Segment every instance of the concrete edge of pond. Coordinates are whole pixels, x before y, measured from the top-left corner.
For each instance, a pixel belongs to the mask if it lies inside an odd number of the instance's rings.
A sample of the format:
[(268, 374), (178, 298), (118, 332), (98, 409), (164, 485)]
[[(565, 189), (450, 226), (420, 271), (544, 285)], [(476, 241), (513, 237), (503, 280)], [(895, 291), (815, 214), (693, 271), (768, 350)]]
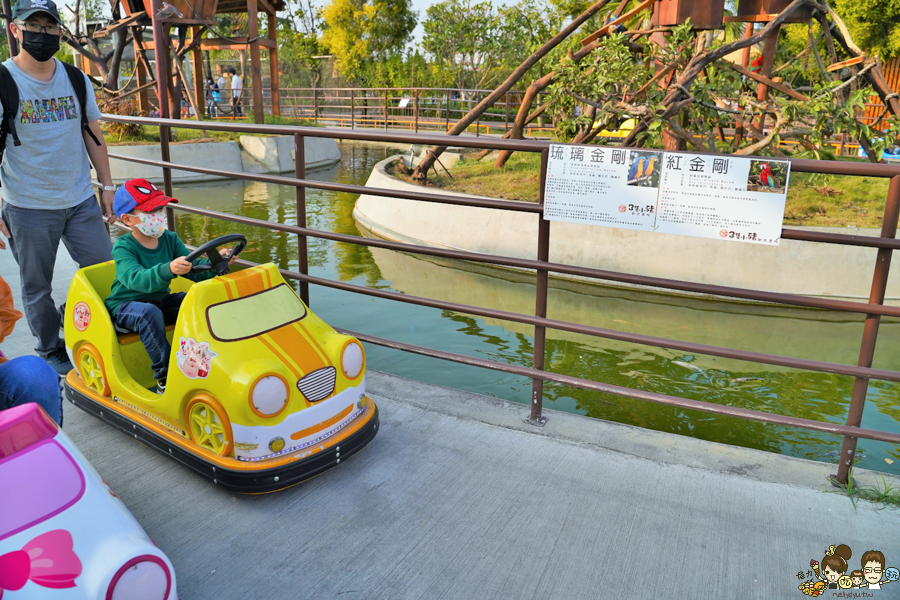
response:
[[(876, 249), (782, 239), (779, 246), (757, 245), (554, 221), (551, 228), (550, 261), (617, 272), (782, 293), (861, 301), (868, 301), (877, 254)], [(362, 231), (383, 239), (504, 256), (531, 259), (536, 257), (537, 215), (518, 212), (364, 195), (356, 201), (353, 216)], [(366, 186), (401, 191), (423, 191), (422, 187), (399, 179), (388, 173), (386, 167), (402, 157), (395, 154), (375, 164)], [(885, 304), (900, 304), (900, 269), (894, 269), (889, 277)], [(809, 228), (858, 235), (873, 235), (871, 230), (852, 228)], [(625, 284), (571, 277), (575, 280), (613, 287), (634, 287)], [(479, 197), (445, 190), (427, 189), (442, 194), (466, 197)]]
[[(545, 408), (544, 415), (549, 418), (542, 428), (526, 422), (529, 412), (528, 406), (499, 398), (425, 383), (371, 369), (367, 373), (367, 389), (373, 396), (382, 396), (400, 402), (463, 419), (477, 421), (490, 425), (625, 454), (659, 463), (677, 465), (743, 477), (763, 482), (783, 484), (821, 491), (842, 492), (828, 482), (828, 477), (836, 473), (836, 464), (820, 462), (682, 436)], [(896, 489), (900, 487), (900, 477), (891, 474), (855, 468), (853, 481), (862, 486), (883, 486), (881, 476)], [(840, 449), (841, 439), (834, 435), (835, 449)]]
[[(182, 143), (174, 143), (170, 145), (171, 162), (187, 165), (233, 172), (266, 173), (294, 173), (294, 142), (292, 136), (241, 136), (241, 141)], [(307, 170), (327, 168), (341, 162), (341, 153), (334, 139), (305, 137), (304, 141), (305, 165)], [(111, 158), (110, 165), (112, 180), (118, 184), (133, 178), (143, 178), (158, 184), (163, 182), (162, 168)], [(161, 160), (160, 144), (109, 146), (110, 153), (152, 160)], [(173, 184), (220, 180), (224, 178), (194, 172), (172, 169)]]

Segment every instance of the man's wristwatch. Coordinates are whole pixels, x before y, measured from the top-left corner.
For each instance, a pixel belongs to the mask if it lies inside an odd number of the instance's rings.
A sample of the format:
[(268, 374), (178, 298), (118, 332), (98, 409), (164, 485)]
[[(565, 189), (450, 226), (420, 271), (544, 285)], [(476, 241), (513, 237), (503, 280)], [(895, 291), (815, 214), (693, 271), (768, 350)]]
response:
[(102, 187), (102, 191), (110, 191), (114, 192), (118, 189), (116, 185), (105, 185), (103, 186)]

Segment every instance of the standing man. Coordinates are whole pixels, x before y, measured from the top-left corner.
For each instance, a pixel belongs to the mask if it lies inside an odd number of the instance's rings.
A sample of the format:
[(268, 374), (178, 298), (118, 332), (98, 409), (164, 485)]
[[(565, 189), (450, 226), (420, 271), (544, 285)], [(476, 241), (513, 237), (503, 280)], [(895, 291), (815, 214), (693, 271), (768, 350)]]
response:
[(241, 78), (237, 75), (234, 67), (229, 67), (228, 72), (231, 77), (232, 100), (233, 114), (239, 117), (242, 116), (241, 98), (242, 90), (242, 83)]
[[(51, 295), (54, 266), (60, 239), (80, 268), (111, 259), (111, 242), (103, 220), (114, 222), (113, 204), (115, 188), (112, 184), (106, 144), (99, 126), (100, 114), (90, 82), (85, 75), (87, 94), (83, 110), (63, 64), (52, 56), (60, 48), (61, 22), (56, 5), (50, 0), (18, 0), (8, 27), (24, 51), (3, 63), (18, 88), (19, 104), (14, 122), (21, 145), (15, 145), (9, 134), (0, 170), (0, 232), (7, 238), (20, 272), (24, 313), (32, 333), (39, 340), (35, 350), (60, 375), (72, 369), (63, 341), (59, 338), (60, 318)], [(102, 208), (98, 205), (91, 182), (90, 163), (94, 165), (99, 181), (103, 184)], [(82, 127), (81, 110), (86, 113), (90, 133)], [(0, 236), (0, 251), (7, 247)]]

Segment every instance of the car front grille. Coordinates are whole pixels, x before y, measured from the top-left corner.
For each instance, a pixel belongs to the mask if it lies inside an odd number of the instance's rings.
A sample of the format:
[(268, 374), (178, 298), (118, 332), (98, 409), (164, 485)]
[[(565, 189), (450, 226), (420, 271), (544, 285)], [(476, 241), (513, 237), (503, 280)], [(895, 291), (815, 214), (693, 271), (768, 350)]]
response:
[(324, 399), (330, 396), (334, 390), (336, 379), (336, 369), (333, 367), (326, 367), (312, 372), (299, 380), (297, 386), (300, 391), (309, 402), (316, 402)]

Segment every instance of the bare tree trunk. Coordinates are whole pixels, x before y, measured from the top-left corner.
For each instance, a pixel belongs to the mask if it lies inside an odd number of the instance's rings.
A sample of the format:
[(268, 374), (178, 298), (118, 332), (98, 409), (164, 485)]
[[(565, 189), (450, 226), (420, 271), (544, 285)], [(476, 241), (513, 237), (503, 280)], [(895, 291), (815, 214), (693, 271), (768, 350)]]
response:
[[(522, 139), (522, 135), (526, 124), (530, 108), (538, 94), (549, 86), (556, 75), (554, 71), (533, 82), (527, 89), (521, 103), (509, 135), (509, 139)], [(495, 163), (495, 168), (503, 168), (513, 153), (507, 150), (502, 150)]]
[(130, 41), (127, 30), (119, 30), (116, 34), (115, 47), (109, 62), (109, 71), (106, 78), (105, 86), (107, 90), (114, 91), (119, 89), (118, 81), (122, 58), (125, 49)]
[[(456, 124), (447, 135), (458, 135), (462, 132), (510, 89), (542, 58), (554, 48), (567, 38), (592, 16), (612, 0), (599, 0), (566, 26), (563, 30), (534, 53), (515, 70), (504, 82), (460, 120)], [(438, 156), (445, 150), (447, 146), (439, 146), (431, 149), (426, 157), (417, 168), (413, 175), (413, 179), (424, 180), (429, 169), (431, 169)]]

